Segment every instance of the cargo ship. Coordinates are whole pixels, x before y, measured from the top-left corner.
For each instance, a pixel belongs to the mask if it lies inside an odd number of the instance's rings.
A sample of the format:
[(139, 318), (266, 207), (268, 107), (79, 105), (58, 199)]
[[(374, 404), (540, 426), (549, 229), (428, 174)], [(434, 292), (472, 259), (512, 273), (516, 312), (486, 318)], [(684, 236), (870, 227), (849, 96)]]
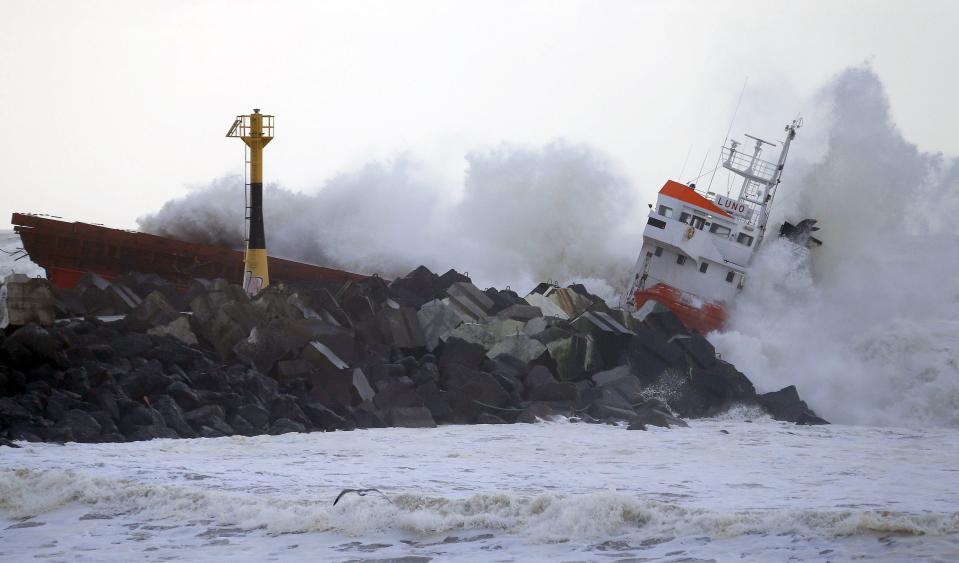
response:
[[(751, 152), (740, 150), (741, 143), (734, 140), (722, 148), (720, 159), (722, 167), (740, 181), (727, 184), (731, 188), (725, 195), (699, 190), (694, 183), (685, 184), (670, 180), (659, 190), (656, 204), (650, 206), (641, 249), (631, 277), (631, 285), (625, 300), (636, 312), (660, 304), (674, 312), (688, 327), (704, 334), (722, 328), (726, 321), (728, 305), (743, 288), (750, 264), (764, 240), (773, 203), (781, 180), (790, 146), (803, 121), (795, 120), (784, 128), (786, 135), (775, 163), (762, 159), (765, 147), (775, 148), (776, 144), (751, 135), (745, 135), (755, 142)], [(784, 223), (778, 234), (806, 248), (822, 243), (810, 234), (817, 229), (815, 220), (807, 219), (795, 225)], [(739, 193), (731, 194), (734, 185)]]
[[(13, 213), (11, 222), (31, 260), (45, 269), (47, 277), (53, 285), (62, 288), (71, 288), (89, 271), (109, 280), (133, 272), (154, 273), (186, 289), (195, 278), (215, 279), (222, 278), (238, 283), (244, 279), (244, 251), (178, 240), (141, 232), (109, 228), (100, 225), (78, 222), (70, 222), (38, 215)], [(269, 273), (274, 282), (295, 283), (361, 281), (369, 276), (268, 256)]]

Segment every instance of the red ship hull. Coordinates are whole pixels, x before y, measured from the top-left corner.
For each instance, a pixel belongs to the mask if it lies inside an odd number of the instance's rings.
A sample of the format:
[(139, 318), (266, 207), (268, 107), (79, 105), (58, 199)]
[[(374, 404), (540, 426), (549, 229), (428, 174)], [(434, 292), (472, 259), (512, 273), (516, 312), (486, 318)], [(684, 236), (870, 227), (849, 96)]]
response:
[[(235, 280), (239, 284), (243, 275), (243, 253), (232, 249), (183, 241), (142, 233), (77, 222), (68, 222), (31, 215), (14, 213), (11, 221), (32, 261), (46, 269), (48, 279), (57, 287), (72, 288), (86, 272), (93, 272), (107, 279), (112, 279), (130, 272), (155, 273), (185, 289), (196, 278)], [(273, 257), (269, 257), (269, 270), (272, 281), (289, 283), (326, 281), (339, 283), (364, 280), (367, 276)]]
[(705, 302), (687, 293), (667, 285), (661, 283), (645, 289), (637, 290), (634, 295), (634, 303), (637, 310), (651, 300), (659, 302), (670, 310), (690, 329), (694, 329), (703, 334), (722, 328), (726, 320), (726, 312), (722, 303), (710, 302)]

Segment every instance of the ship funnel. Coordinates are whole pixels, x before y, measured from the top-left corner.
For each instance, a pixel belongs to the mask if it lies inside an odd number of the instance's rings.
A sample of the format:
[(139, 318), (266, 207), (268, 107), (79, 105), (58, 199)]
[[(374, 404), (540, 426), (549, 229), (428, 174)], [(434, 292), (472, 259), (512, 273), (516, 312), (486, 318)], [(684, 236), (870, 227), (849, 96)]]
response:
[(263, 185), (262, 181), (263, 165), (263, 149), (273, 139), (274, 116), (261, 114), (259, 108), (255, 108), (252, 114), (237, 116), (226, 137), (240, 137), (245, 143), (245, 156), (246, 248), (244, 256), (244, 273), (242, 284), (248, 295), (253, 296), (269, 285), (268, 265), (263, 218)]

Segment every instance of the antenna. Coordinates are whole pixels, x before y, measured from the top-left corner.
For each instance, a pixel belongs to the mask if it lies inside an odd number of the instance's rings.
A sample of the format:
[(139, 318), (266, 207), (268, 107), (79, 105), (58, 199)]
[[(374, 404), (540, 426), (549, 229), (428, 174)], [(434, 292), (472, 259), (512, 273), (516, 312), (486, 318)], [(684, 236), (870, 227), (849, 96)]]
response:
[[(748, 76), (744, 79), (744, 83), (732, 118), (722, 145), (724, 148), (728, 140), (730, 135), (747, 86), (749, 77)], [(715, 177), (715, 173), (718, 169), (721, 157), (721, 151), (719, 156), (717, 159), (716, 168), (714, 168), (709, 184), (707, 188), (707, 192), (711, 191), (712, 184)]]
[(678, 177), (677, 176), (677, 180), (681, 182), (688, 160), (689, 156), (690, 156), (693, 145), (691, 144), (687, 152), (687, 154), (684, 160), (681, 171)]

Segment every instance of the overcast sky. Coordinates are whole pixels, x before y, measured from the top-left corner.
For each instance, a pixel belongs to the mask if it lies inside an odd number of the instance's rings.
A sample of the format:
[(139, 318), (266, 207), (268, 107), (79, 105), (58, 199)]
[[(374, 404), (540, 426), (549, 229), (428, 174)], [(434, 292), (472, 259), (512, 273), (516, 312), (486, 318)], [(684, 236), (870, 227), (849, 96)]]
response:
[(266, 151), (265, 179), (296, 190), (315, 191), (333, 174), (403, 152), (423, 160), (456, 183), (468, 151), (502, 143), (538, 145), (557, 138), (589, 144), (609, 156), (641, 194), (653, 194), (667, 177), (677, 177), (688, 152), (687, 173), (721, 142), (746, 77), (748, 84), (736, 130), (775, 137), (798, 112), (809, 112), (815, 91), (841, 69), (868, 61), (885, 83), (894, 116), (907, 138), (925, 148), (959, 155), (959, 120), (956, 108), (959, 2), (792, 1), (466, 2), (42, 1), (0, 0), (0, 161), (0, 224), (14, 211), (46, 213), (119, 227), (135, 227), (137, 217), (156, 210), (166, 201), (224, 175), (242, 173), (242, 142), (223, 137), (234, 116), (257, 107), (276, 116), (276, 138)]

